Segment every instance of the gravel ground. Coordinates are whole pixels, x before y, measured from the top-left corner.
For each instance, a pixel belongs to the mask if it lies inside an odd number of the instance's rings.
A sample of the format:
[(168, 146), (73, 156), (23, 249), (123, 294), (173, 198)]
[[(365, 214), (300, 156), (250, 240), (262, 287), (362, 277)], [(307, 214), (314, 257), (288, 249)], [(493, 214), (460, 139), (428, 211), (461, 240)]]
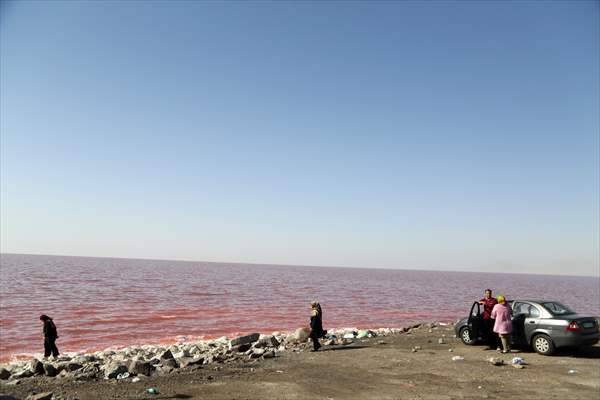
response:
[[(600, 346), (588, 347), (576, 353), (564, 352), (552, 357), (538, 355), (526, 349), (507, 355), (485, 350), (482, 346), (464, 346), (454, 335), (451, 327), (447, 327), (413, 329), (411, 333), (360, 340), (346, 346), (324, 347), (320, 352), (283, 352), (280, 357), (246, 363), (218, 364), (192, 370), (183, 370), (167, 375), (144, 378), (139, 382), (108, 380), (79, 382), (41, 377), (24, 380), (18, 385), (10, 386), (0, 382), (0, 393), (23, 400), (32, 393), (53, 392), (56, 398), (85, 400), (90, 399), (329, 399), (505, 399), (517, 398), (540, 399), (600, 399)], [(524, 358), (527, 364), (523, 369), (515, 369), (509, 364), (515, 355)], [(487, 361), (491, 356), (503, 359), (507, 364), (496, 367)], [(159, 393), (154, 395), (146, 393), (146, 388), (155, 387)], [(464, 361), (451, 361), (454, 356), (464, 356)], [(438, 343), (439, 338), (444, 338), (445, 344)]]

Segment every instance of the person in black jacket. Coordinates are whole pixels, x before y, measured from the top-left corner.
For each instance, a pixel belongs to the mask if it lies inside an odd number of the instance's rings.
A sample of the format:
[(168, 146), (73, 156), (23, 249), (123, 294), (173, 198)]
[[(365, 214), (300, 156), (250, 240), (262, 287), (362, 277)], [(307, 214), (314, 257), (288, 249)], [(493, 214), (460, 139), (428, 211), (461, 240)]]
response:
[(45, 315), (41, 315), (40, 319), (43, 323), (44, 345), (44, 358), (48, 357), (51, 355), (56, 358), (59, 354), (58, 348), (55, 343), (56, 339), (58, 338), (57, 329), (53, 321), (49, 316)]
[(318, 351), (321, 346), (319, 342), (319, 338), (323, 337), (327, 332), (323, 330), (322, 323), (322, 312), (321, 307), (318, 301), (313, 301), (311, 304), (311, 311), (310, 326), (311, 328), (310, 337), (313, 343), (313, 351)]

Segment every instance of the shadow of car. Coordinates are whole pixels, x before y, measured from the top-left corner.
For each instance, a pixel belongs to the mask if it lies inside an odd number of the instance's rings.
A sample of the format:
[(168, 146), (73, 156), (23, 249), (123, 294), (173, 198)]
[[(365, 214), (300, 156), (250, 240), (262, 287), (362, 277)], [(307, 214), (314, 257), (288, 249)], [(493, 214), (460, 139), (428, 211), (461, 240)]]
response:
[[(511, 335), (511, 340), (514, 345), (530, 346), (539, 354), (548, 355), (553, 354), (557, 348), (576, 348), (597, 344), (600, 340), (599, 324), (596, 317), (580, 315), (559, 302), (552, 300), (528, 299), (516, 299), (508, 302), (513, 311), (513, 331)], [(474, 302), (468, 316), (458, 321), (454, 327), (457, 336), (465, 345), (474, 345), (487, 340), (480, 302)]]

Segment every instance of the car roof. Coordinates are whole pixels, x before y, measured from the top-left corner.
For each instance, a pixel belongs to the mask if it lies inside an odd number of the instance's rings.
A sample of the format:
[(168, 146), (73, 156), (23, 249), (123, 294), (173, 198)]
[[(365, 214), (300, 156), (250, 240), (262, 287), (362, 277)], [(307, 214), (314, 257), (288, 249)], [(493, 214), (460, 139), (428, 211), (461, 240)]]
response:
[(549, 299), (538, 299), (520, 298), (516, 298), (518, 299), (513, 299), (509, 301), (512, 302), (517, 302), (522, 301), (536, 303), (556, 302), (558, 302), (557, 300)]

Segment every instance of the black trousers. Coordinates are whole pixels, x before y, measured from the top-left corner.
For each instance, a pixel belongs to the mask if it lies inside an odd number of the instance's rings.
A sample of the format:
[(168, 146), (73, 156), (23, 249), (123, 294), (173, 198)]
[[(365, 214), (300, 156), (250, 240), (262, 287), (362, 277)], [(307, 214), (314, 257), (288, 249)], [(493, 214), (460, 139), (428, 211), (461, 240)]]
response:
[(44, 357), (48, 357), (51, 355), (54, 357), (58, 357), (59, 353), (58, 349), (55, 343), (56, 339), (52, 338), (45, 338), (44, 341)]
[(313, 331), (311, 329), (310, 337), (313, 343), (313, 348), (315, 351), (319, 349), (321, 346), (319, 342), (319, 338), (317, 334)]
[(488, 346), (492, 348), (496, 348), (500, 346), (500, 341), (499, 337), (493, 330), (494, 325), (495, 321), (494, 319), (488, 318), (489, 319), (484, 319), (484, 327), (487, 340), (488, 344)]

